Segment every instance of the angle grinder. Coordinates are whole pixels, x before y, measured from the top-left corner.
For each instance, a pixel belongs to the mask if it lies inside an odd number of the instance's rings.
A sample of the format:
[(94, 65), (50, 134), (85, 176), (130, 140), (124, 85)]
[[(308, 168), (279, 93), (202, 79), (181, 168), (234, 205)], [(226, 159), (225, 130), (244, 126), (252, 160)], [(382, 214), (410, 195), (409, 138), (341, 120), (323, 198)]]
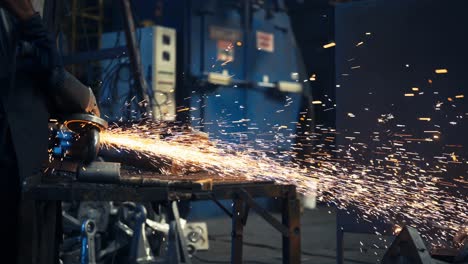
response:
[(54, 159), (51, 161), (58, 162), (65, 161), (77, 164), (87, 164), (96, 159), (100, 149), (100, 132), (106, 129), (108, 125), (106, 121), (92, 114), (71, 114), (49, 123), (50, 131), (50, 137), (49, 148)]
[(67, 116), (65, 119), (64, 117), (63, 125), (69, 130), (73, 132), (77, 135), (76, 141), (74, 141), (70, 150), (70, 155), (75, 158), (80, 159), (86, 164), (92, 162), (97, 156), (99, 152), (100, 148), (100, 134), (103, 130), (107, 129), (108, 125), (107, 121), (101, 118), (91, 114), (75, 114)]
[(120, 174), (120, 163), (110, 162), (95, 161), (100, 151), (100, 132), (104, 131), (108, 126), (107, 122), (99, 117), (91, 114), (72, 114), (60, 119), (60, 121), (55, 122), (51, 129), (52, 137), (51, 135), (52, 142), (50, 147), (53, 159), (50, 159), (47, 168), (51, 168), (50, 173), (57, 175), (73, 175), (78, 181), (97, 182), (109, 182), (108, 178), (114, 181), (119, 180)]

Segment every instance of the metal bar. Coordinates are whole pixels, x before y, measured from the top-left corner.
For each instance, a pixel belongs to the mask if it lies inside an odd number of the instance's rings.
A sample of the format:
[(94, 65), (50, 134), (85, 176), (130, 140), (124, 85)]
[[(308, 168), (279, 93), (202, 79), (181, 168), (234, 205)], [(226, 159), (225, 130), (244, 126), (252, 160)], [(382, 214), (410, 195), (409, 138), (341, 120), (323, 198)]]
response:
[(186, 237), (185, 239), (184, 233), (182, 229), (180, 221), (180, 217), (176, 201), (172, 201), (171, 203), (171, 207), (172, 213), (174, 217), (175, 225), (178, 239), (177, 240), (180, 251), (180, 256), (181, 263), (185, 263), (190, 264), (192, 263), (187, 250)]
[(144, 78), (141, 60), (141, 56), (137, 41), (135, 32), (136, 32), (133, 16), (131, 8), (130, 0), (121, 0), (122, 7), (124, 19), (124, 29), (126, 38), (126, 42), (128, 50), (130, 61), (131, 66), (136, 89), (139, 97), (143, 102), (140, 106), (142, 113), (150, 113), (150, 103), (148, 93), (148, 87), (145, 78)]
[(233, 198), (232, 227), (232, 231), (231, 254), (231, 264), (242, 264), (242, 260), (243, 232), (243, 228), (244, 226), (242, 222), (243, 215), (244, 203), (242, 199), (238, 196)]
[[(176, 75), (176, 105), (179, 109), (190, 106), (190, 101), (186, 100), (187, 97), (191, 96), (187, 87), (191, 70), (191, 45), (192, 37), (191, 39), (192, 30), (191, 17), (192, 15), (191, 0), (184, 0), (174, 5), (178, 7), (177, 12), (182, 15), (182, 19), (177, 22), (180, 23), (177, 28), (179, 28), (176, 33), (177, 35), (176, 49), (177, 53), (176, 60), (176, 68), (178, 73), (185, 73)], [(182, 112), (177, 112), (177, 121), (179, 121), (183, 124), (190, 124), (190, 111), (184, 111)]]
[(247, 224), (247, 220), (249, 215), (250, 207), (248, 204), (249, 203), (246, 203), (244, 209), (244, 216), (242, 220), (243, 225), (245, 226)]
[(344, 264), (344, 247), (343, 243), (344, 237), (344, 231), (343, 229), (342, 231), (340, 227), (337, 227), (336, 234), (336, 263), (339, 264)]
[(210, 199), (225, 213), (231, 218), (233, 217), (232, 213), (224, 206), (213, 196), (211, 195)]
[(174, 221), (170, 221), (169, 225), (168, 240), (167, 259), (167, 263), (170, 264), (179, 264), (180, 262), (179, 256), (180, 256), (178, 248), (178, 242), (177, 244), (178, 238), (176, 229), (176, 225)]
[(50, 185), (42, 185), (24, 190), (23, 197), (25, 199), (54, 201), (72, 201), (76, 200), (85, 201), (154, 201), (165, 201), (169, 200), (169, 191), (168, 187), (148, 187), (143, 188), (122, 186), (117, 184), (71, 184), (62, 186)]
[[(23, 196), (25, 199), (42, 200), (59, 200), (63, 201), (84, 200), (109, 201), (165, 201), (169, 200), (169, 194), (176, 191), (167, 186), (162, 186), (144, 187), (136, 185), (105, 184), (87, 183), (65, 181), (63, 179), (58, 182), (45, 183), (38, 185), (33, 181), (27, 182), (23, 190)], [(245, 183), (221, 184), (215, 182), (211, 191), (202, 190), (184, 189), (183, 191), (190, 194), (192, 200), (209, 200), (211, 195), (220, 200), (227, 199), (232, 199), (238, 191), (239, 188), (243, 188), (253, 197), (283, 197), (283, 188), (288, 188), (288, 186), (277, 185), (269, 182), (263, 183)]]
[(283, 236), (283, 264), (299, 264), (301, 261), (301, 247), (300, 224), (300, 205), (299, 201), (296, 196), (296, 191), (295, 186), (287, 186), (288, 190), (285, 194), (283, 201), (283, 206), (282, 221), (284, 225), (288, 227), (289, 236)]
[(241, 188), (239, 193), (242, 197), (253, 210), (257, 213), (266, 221), (285, 236), (287, 237), (290, 235), (289, 232), (288, 228), (284, 225), (282, 224), (267, 211), (256, 203), (248, 192), (242, 188)]
[(214, 184), (213, 189), (213, 193), (217, 199), (229, 199), (235, 195), (239, 187), (244, 189), (253, 197), (282, 197), (282, 188), (285, 186), (265, 183), (267, 184), (259, 183), (253, 183), (251, 184), (234, 184), (218, 185)]

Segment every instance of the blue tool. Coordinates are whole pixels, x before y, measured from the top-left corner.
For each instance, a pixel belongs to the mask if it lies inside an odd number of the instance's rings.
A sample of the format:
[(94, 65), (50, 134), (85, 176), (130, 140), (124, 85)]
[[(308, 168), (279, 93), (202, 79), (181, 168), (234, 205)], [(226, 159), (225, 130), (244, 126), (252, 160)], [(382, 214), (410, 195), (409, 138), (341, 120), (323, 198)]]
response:
[(81, 259), (80, 263), (83, 264), (96, 264), (95, 242), (96, 226), (95, 222), (92, 220), (87, 220), (83, 222), (81, 230), (81, 247), (82, 245), (81, 254)]

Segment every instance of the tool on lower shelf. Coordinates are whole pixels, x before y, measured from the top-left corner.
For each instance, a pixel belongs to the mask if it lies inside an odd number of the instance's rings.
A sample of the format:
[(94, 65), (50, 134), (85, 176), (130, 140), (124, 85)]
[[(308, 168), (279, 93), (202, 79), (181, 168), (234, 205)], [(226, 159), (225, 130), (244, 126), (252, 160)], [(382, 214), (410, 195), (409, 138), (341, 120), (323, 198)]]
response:
[(81, 254), (81, 264), (97, 264), (96, 261), (96, 256), (95, 249), (96, 251), (95, 243), (96, 225), (94, 221), (92, 220), (86, 220), (82, 225), (82, 236), (81, 243), (82, 247)]

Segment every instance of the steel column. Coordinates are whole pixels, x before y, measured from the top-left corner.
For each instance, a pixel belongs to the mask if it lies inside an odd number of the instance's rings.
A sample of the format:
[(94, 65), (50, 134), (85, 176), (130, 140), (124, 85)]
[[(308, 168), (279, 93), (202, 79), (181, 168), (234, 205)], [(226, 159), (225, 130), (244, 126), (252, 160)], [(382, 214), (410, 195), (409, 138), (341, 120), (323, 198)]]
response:
[(243, 264), (242, 258), (243, 236), (243, 231), (244, 223), (243, 225), (244, 211), (244, 202), (240, 197), (236, 195), (237, 196), (233, 199), (232, 224), (232, 229), (231, 260), (231, 264)]
[(288, 186), (287, 191), (283, 199), (283, 208), (282, 221), (283, 225), (287, 227), (289, 232), (289, 236), (283, 236), (283, 264), (297, 264), (301, 263), (301, 247), (300, 224), (300, 205), (299, 201), (296, 196), (296, 191), (295, 186)]
[(122, 7), (124, 20), (124, 28), (126, 39), (126, 43), (128, 50), (131, 67), (137, 93), (141, 100), (143, 100), (140, 106), (142, 112), (148, 114), (150, 113), (150, 100), (148, 94), (148, 87), (145, 79), (143, 73), (140, 51), (138, 45), (136, 38), (136, 30), (133, 16), (131, 8), (130, 0), (121, 0)]
[(338, 225), (336, 232), (336, 263), (339, 264), (344, 264), (344, 232)]

